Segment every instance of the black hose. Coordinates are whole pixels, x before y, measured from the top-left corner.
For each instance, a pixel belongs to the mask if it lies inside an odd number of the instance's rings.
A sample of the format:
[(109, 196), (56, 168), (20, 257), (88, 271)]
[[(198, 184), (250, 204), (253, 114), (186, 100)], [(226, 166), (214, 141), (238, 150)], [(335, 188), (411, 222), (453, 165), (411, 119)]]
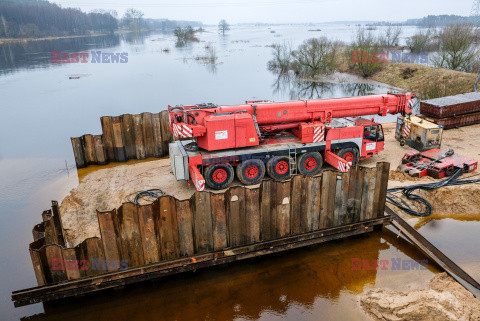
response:
[[(387, 190), (387, 203), (391, 204), (411, 215), (422, 217), (426, 217), (431, 215), (433, 211), (433, 206), (424, 198), (414, 193), (417, 190), (432, 190), (446, 186), (454, 186), (475, 183), (480, 183), (480, 178), (472, 179), (480, 174), (472, 175), (463, 179), (457, 179), (463, 174), (463, 169), (459, 169), (452, 174), (453, 175), (441, 181), (432, 183), (419, 184), (403, 187), (392, 188)], [(400, 192), (409, 200), (419, 205), (424, 210), (418, 211), (414, 209), (402, 199), (399, 195), (395, 194)]]
[(148, 189), (150, 190), (138, 191), (131, 194), (130, 194), (126, 197), (128, 201), (133, 203), (140, 206), (139, 201), (140, 199), (146, 202), (153, 202), (160, 197), (165, 195), (165, 193), (160, 189)]

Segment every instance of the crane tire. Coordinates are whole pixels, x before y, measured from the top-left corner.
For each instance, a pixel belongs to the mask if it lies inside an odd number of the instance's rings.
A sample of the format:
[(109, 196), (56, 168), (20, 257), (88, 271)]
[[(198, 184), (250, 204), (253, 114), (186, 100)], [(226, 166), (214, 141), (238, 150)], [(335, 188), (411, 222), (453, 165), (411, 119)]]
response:
[(267, 163), (267, 172), (270, 177), (276, 180), (283, 180), (287, 179), (291, 176), (290, 171), (293, 161), (291, 157), (287, 156), (273, 156)]
[(242, 162), (237, 166), (236, 171), (237, 178), (245, 185), (254, 185), (259, 183), (264, 178), (265, 174), (265, 166), (262, 160), (256, 159), (250, 159)]
[(309, 152), (301, 155), (297, 160), (297, 168), (300, 174), (309, 176), (313, 176), (318, 174), (321, 170), (323, 165), (323, 158), (320, 153), (316, 152)]
[(213, 189), (218, 190), (224, 189), (228, 187), (232, 183), (234, 176), (234, 172), (233, 167), (229, 164), (220, 164), (216, 165), (212, 165), (205, 168), (204, 175), (206, 185)]
[(343, 148), (338, 151), (337, 155), (342, 158), (350, 162), (352, 162), (352, 166), (358, 165), (357, 164), (359, 160), (359, 152), (357, 148), (347, 147), (349, 148)]

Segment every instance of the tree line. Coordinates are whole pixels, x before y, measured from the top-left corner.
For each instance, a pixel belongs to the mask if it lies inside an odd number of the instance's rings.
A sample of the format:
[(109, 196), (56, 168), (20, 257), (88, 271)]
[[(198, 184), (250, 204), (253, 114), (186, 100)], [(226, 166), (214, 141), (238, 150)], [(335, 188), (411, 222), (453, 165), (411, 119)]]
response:
[(95, 10), (88, 13), (83, 12), (79, 9), (71, 8), (63, 8), (56, 4), (43, 0), (0, 0), (0, 38), (36, 38), (48, 36), (59, 36), (86, 35), (90, 33), (112, 33), (119, 28), (122, 28), (137, 32), (143, 30), (160, 29), (165, 30), (188, 25), (202, 27), (202, 22), (175, 21), (164, 19), (145, 19), (142, 11), (132, 8), (127, 9), (124, 15), (117, 19), (118, 15), (116, 11)]
[(33, 0), (16, 2), (0, 0), (0, 38), (34, 37), (51, 36), (80, 35), (86, 34), (90, 31), (99, 32), (108, 32), (112, 33), (117, 29), (118, 25), (117, 19), (110, 13), (104, 12), (95, 12), (85, 13), (78, 9), (70, 8), (62, 8), (56, 4), (45, 1), (37, 1)]

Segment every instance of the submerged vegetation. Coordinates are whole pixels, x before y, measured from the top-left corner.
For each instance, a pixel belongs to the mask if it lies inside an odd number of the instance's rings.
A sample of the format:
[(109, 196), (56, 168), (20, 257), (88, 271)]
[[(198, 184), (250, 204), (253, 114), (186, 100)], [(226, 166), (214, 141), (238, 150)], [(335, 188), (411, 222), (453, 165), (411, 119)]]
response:
[(198, 38), (195, 37), (195, 33), (194, 29), (190, 26), (188, 26), (184, 28), (178, 27), (174, 29), (174, 34), (177, 40), (177, 46), (183, 46), (190, 42), (199, 42)]
[[(406, 47), (399, 46), (399, 41), (402, 31), (399, 26), (390, 26), (381, 33), (376, 35), (374, 31), (359, 27), (356, 32), (352, 41), (349, 45), (333, 42), (325, 38), (314, 38), (307, 40), (296, 49), (292, 50), (291, 45), (287, 43), (272, 45), (272, 57), (267, 66), (269, 70), (281, 76), (289, 77), (293, 74), (298, 81), (308, 79), (313, 79), (330, 74), (336, 71), (352, 73), (407, 90), (416, 92), (420, 98), (426, 99), (469, 92), (473, 89), (476, 77), (476, 73), (480, 73), (480, 53), (477, 43), (480, 38), (480, 30), (468, 25), (453, 25), (442, 28), (439, 32), (432, 29), (421, 29), (415, 34), (406, 40)], [(393, 50), (401, 54), (420, 54), (424, 59), (423, 65), (414, 60), (410, 62), (398, 61), (392, 62), (388, 53)]]

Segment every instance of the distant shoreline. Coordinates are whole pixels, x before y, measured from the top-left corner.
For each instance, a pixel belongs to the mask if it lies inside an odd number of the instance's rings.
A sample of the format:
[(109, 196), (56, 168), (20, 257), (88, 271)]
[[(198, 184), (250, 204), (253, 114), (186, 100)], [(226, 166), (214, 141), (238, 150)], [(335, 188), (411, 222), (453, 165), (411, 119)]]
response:
[[(91, 37), (102, 36), (111, 35), (108, 33), (102, 33), (98, 34), (79, 35), (61, 36), (53, 36), (38, 38), (0, 38), (0, 45), (2, 44), (15, 43), (23, 43), (33, 41), (55, 40), (61, 39), (80, 38)], [(116, 34), (121, 34), (130, 33), (134, 31), (126, 30), (117, 30), (113, 33)]]

